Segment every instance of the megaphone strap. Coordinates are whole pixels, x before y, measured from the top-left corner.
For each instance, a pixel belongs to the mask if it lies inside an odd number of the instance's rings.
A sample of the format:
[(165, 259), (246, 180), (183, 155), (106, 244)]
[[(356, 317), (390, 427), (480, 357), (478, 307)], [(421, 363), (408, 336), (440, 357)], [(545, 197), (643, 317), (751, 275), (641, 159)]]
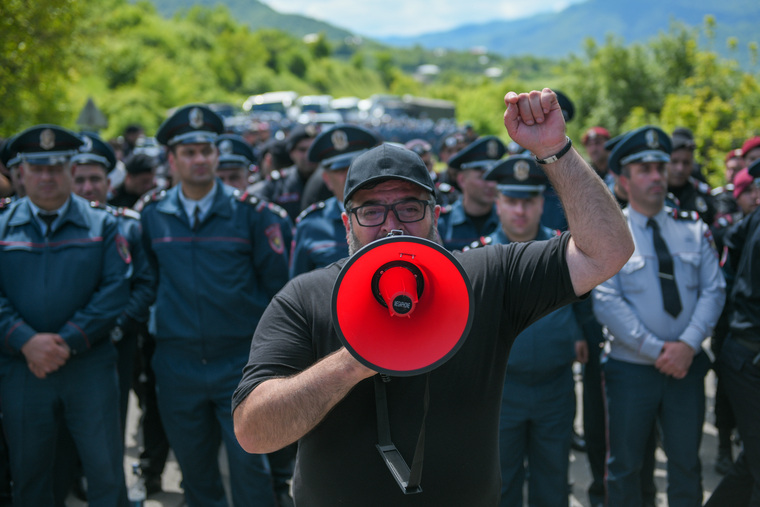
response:
[(424, 456), (425, 434), (425, 424), (429, 406), (429, 372), (425, 376), (425, 385), (423, 401), (423, 416), (411, 468), (411, 470), (391, 439), (387, 400), (387, 394), (385, 383), (388, 377), (384, 375), (376, 375), (374, 379), (377, 416), (378, 436), (377, 448), (381, 456), (392, 475), (405, 494), (412, 494), (422, 492), (421, 484), (421, 476)]

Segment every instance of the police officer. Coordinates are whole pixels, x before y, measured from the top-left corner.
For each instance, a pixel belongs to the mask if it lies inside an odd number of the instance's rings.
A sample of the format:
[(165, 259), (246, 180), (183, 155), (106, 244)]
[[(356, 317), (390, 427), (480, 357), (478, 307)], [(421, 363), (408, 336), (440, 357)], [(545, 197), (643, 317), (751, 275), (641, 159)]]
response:
[(56, 125), (39, 125), (24, 131), (15, 137), (10, 149), (20, 156), (20, 175), (28, 196), (18, 200), (0, 217), (1, 256), (0, 273), (0, 331), (6, 338), (2, 348), (3, 368), (0, 390), (4, 426), (10, 448), (14, 503), (20, 505), (53, 505), (52, 469), (58, 431), (65, 426), (74, 437), (88, 482), (90, 506), (127, 505), (123, 465), (122, 439), (120, 434), (116, 352), (108, 333), (128, 302), (127, 270), (130, 260), (114, 216), (71, 193), (70, 159), (84, 142), (75, 134)]
[[(558, 309), (529, 326), (518, 336), (510, 352), (502, 397), (499, 440), (502, 482), (501, 505), (505, 507), (523, 505), (523, 487), (527, 478), (529, 504), (536, 506), (567, 505), (569, 460), (575, 412), (575, 398), (572, 365), (575, 360), (586, 362), (587, 346), (574, 312), (574, 304)], [(540, 224), (544, 203), (543, 195), (548, 179), (531, 155), (513, 155), (498, 163), (486, 173), (485, 180), (497, 182), (498, 194), (496, 205), (501, 225), (499, 229), (478, 243), (484, 244), (506, 244), (518, 242), (547, 240), (560, 234)]]
[(642, 505), (640, 476), (646, 453), (646, 443), (656, 422), (661, 427), (664, 449), (668, 459), (668, 505), (673, 506), (701, 506), (702, 494), (699, 452), (705, 408), (704, 381), (710, 362), (700, 345), (711, 333), (725, 301), (725, 284), (707, 225), (690, 213), (673, 212), (664, 206), (667, 180), (666, 166), (671, 150), (670, 138), (659, 127), (647, 126), (628, 133), (611, 152), (609, 162), (627, 192), (629, 204), (624, 211), (637, 249), (620, 272), (594, 289), (594, 312), (608, 335), (609, 354), (603, 367), (607, 405), (609, 440), (607, 469), (608, 503), (620, 507)]
[(300, 124), (291, 131), (286, 139), (286, 149), (289, 157), (294, 163), (291, 167), (284, 169), (284, 173), (280, 179), (272, 179), (259, 182), (249, 188), (250, 194), (278, 205), (285, 209), (293, 222), (302, 211), (301, 200), (305, 185), (317, 168), (317, 164), (309, 160), (307, 155), (310, 146), (314, 139), (319, 133), (319, 128), (314, 124)]
[(450, 250), (460, 250), (475, 241), (481, 236), (489, 235), (499, 227), (499, 218), (496, 212), (495, 203), (497, 191), (495, 182), (482, 179), (486, 171), (494, 162), (502, 158), (506, 152), (506, 147), (502, 141), (494, 136), (483, 136), (460, 151), (449, 160), (449, 166), (457, 170), (457, 182), (462, 194), (461, 198), (452, 205), (449, 213), (443, 213), (439, 225), (439, 231), (445, 247)]
[(701, 219), (709, 226), (713, 224), (716, 214), (716, 209), (709, 185), (693, 176), (695, 166), (694, 155), (696, 148), (696, 143), (686, 130), (681, 129), (674, 133), (672, 140), (672, 152), (670, 156), (670, 160), (667, 165), (668, 189), (678, 200), (680, 209), (684, 211), (697, 211)]
[(148, 153), (137, 151), (131, 154), (125, 161), (125, 172), (124, 181), (113, 189), (112, 194), (108, 201), (109, 204), (118, 208), (133, 208), (142, 196), (147, 193), (156, 186), (156, 172), (159, 165), (158, 158)]
[(297, 219), (290, 269), (291, 278), (316, 268), (321, 267), (348, 256), (348, 244), (346, 240), (346, 232), (341, 215), (344, 211), (343, 196), (346, 175), (352, 159), (380, 143), (380, 139), (373, 132), (358, 126), (343, 124), (334, 127), (318, 135), (310, 147), (308, 156), (312, 161), (321, 164), (323, 181), (333, 193), (333, 197), (312, 205), (301, 213)]
[[(730, 228), (724, 238), (729, 252), (729, 261), (736, 273), (731, 296), (732, 310), (729, 321), (729, 331), (717, 362), (718, 371), (736, 418), (737, 427), (743, 443), (743, 451), (737, 458), (733, 467), (717, 487), (704, 507), (721, 507), (725, 505), (752, 506), (760, 504), (760, 440), (756, 429), (760, 426), (760, 410), (758, 393), (760, 389), (760, 312), (758, 292), (760, 285), (758, 262), (760, 254), (760, 213), (756, 207), (746, 218)], [(748, 168), (751, 176), (760, 179), (760, 159), (756, 159)]]
[(178, 182), (173, 188), (147, 197), (141, 213), (145, 249), (158, 280), (155, 308), (156, 328), (156, 350), (152, 360), (162, 422), (182, 472), (185, 497), (189, 506), (228, 506), (217, 462), (220, 443), (224, 441), (228, 457), (232, 498), (235, 505), (273, 506), (275, 501), (270, 474), (264, 456), (247, 454), (238, 444), (233, 433), (229, 401), (245, 363), (252, 333), (265, 306), (287, 280), (286, 234), (292, 226), (282, 210), (223, 184), (216, 174), (218, 152), (214, 142), (224, 128), (221, 118), (204, 105), (189, 105), (179, 109), (161, 125), (156, 134), (157, 140), (168, 148), (168, 161)]
[(233, 134), (223, 134), (217, 138), (216, 143), (219, 153), (219, 164), (217, 170), (217, 174), (223, 183), (244, 192), (250, 183), (248, 181), (255, 156), (252, 149), (248, 143), (240, 136)]

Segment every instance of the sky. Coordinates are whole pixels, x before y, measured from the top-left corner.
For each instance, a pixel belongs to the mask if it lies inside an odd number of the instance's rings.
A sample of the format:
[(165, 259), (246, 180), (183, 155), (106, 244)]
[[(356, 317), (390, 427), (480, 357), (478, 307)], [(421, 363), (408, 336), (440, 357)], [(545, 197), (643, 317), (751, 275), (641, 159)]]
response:
[(275, 10), (282, 13), (293, 13), (324, 21), (357, 34), (373, 37), (400, 36), (410, 36), (446, 30), (467, 24), (477, 24), (497, 20), (511, 20), (546, 12), (555, 12), (582, 0), (260, 0)]

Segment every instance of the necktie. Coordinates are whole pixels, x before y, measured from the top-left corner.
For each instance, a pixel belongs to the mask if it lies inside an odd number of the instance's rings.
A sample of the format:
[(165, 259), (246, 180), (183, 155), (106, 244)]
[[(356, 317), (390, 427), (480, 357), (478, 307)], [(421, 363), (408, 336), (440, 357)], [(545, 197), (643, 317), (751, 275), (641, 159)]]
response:
[(46, 225), (45, 237), (50, 236), (52, 223), (55, 221), (59, 214), (55, 213), (48, 213), (38, 212), (38, 216)]
[(652, 228), (653, 242), (659, 265), (659, 276), (664, 309), (675, 318), (680, 314), (682, 307), (679, 294), (674, 275), (673, 260), (666, 244), (660, 233), (658, 224), (654, 219), (650, 218), (646, 224)]
[(200, 207), (196, 205), (193, 215), (193, 231), (197, 231), (199, 228), (200, 223), (201, 219), (201, 214)]

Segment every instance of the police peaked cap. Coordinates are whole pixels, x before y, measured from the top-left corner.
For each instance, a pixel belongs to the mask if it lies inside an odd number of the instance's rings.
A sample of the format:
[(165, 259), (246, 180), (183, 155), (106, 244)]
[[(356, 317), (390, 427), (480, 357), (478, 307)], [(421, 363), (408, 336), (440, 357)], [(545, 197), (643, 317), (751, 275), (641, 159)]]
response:
[(500, 159), (506, 154), (507, 150), (506, 146), (500, 139), (495, 136), (485, 136), (477, 139), (458, 152), (449, 160), (448, 165), (453, 168), (465, 170), (468, 169), (486, 169), (492, 165), (491, 162)]
[(156, 133), (156, 140), (161, 144), (169, 147), (179, 144), (213, 143), (218, 135), (224, 133), (224, 124), (222, 118), (216, 113), (203, 104), (191, 104), (178, 109), (166, 120), (162, 124)]
[(540, 169), (533, 156), (528, 154), (519, 154), (510, 156), (498, 162), (485, 173), (484, 179), (488, 181), (497, 181), (497, 187), (502, 194), (516, 198), (528, 198), (542, 194), (547, 185), (548, 179), (543, 170)]
[(375, 134), (367, 129), (357, 126), (345, 124), (340, 124), (320, 133), (311, 145), (307, 154), (309, 161), (320, 163), (327, 170), (335, 170), (347, 168), (355, 157), (380, 143), (380, 138)]
[(562, 92), (557, 90), (553, 90), (557, 97), (558, 102), (564, 118), (565, 122), (569, 122), (574, 116), (575, 111), (573, 102), (569, 98), (569, 97)]
[(8, 149), (10, 153), (15, 153), (21, 161), (25, 160), (34, 165), (54, 165), (66, 162), (75, 154), (84, 143), (82, 139), (75, 133), (60, 126), (49, 124), (41, 124), (25, 130), (13, 137)]
[(285, 140), (287, 153), (290, 153), (296, 146), (299, 142), (305, 139), (314, 138), (320, 133), (320, 127), (316, 124), (311, 123), (309, 124), (298, 124), (291, 130)]
[(611, 170), (616, 174), (620, 174), (622, 167), (632, 162), (669, 162), (672, 149), (671, 139), (662, 129), (650, 125), (629, 132), (615, 145), (609, 157), (608, 164)]
[(80, 148), (78, 153), (72, 157), (72, 162), (79, 164), (98, 164), (104, 167), (107, 173), (115, 168), (117, 161), (115, 152), (111, 145), (102, 140), (97, 134), (90, 132), (84, 132), (80, 134), (84, 143)]
[(216, 138), (215, 143), (219, 151), (219, 168), (235, 166), (242, 166), (247, 168), (254, 163), (255, 156), (252, 148), (241, 136), (234, 134), (224, 134)]

